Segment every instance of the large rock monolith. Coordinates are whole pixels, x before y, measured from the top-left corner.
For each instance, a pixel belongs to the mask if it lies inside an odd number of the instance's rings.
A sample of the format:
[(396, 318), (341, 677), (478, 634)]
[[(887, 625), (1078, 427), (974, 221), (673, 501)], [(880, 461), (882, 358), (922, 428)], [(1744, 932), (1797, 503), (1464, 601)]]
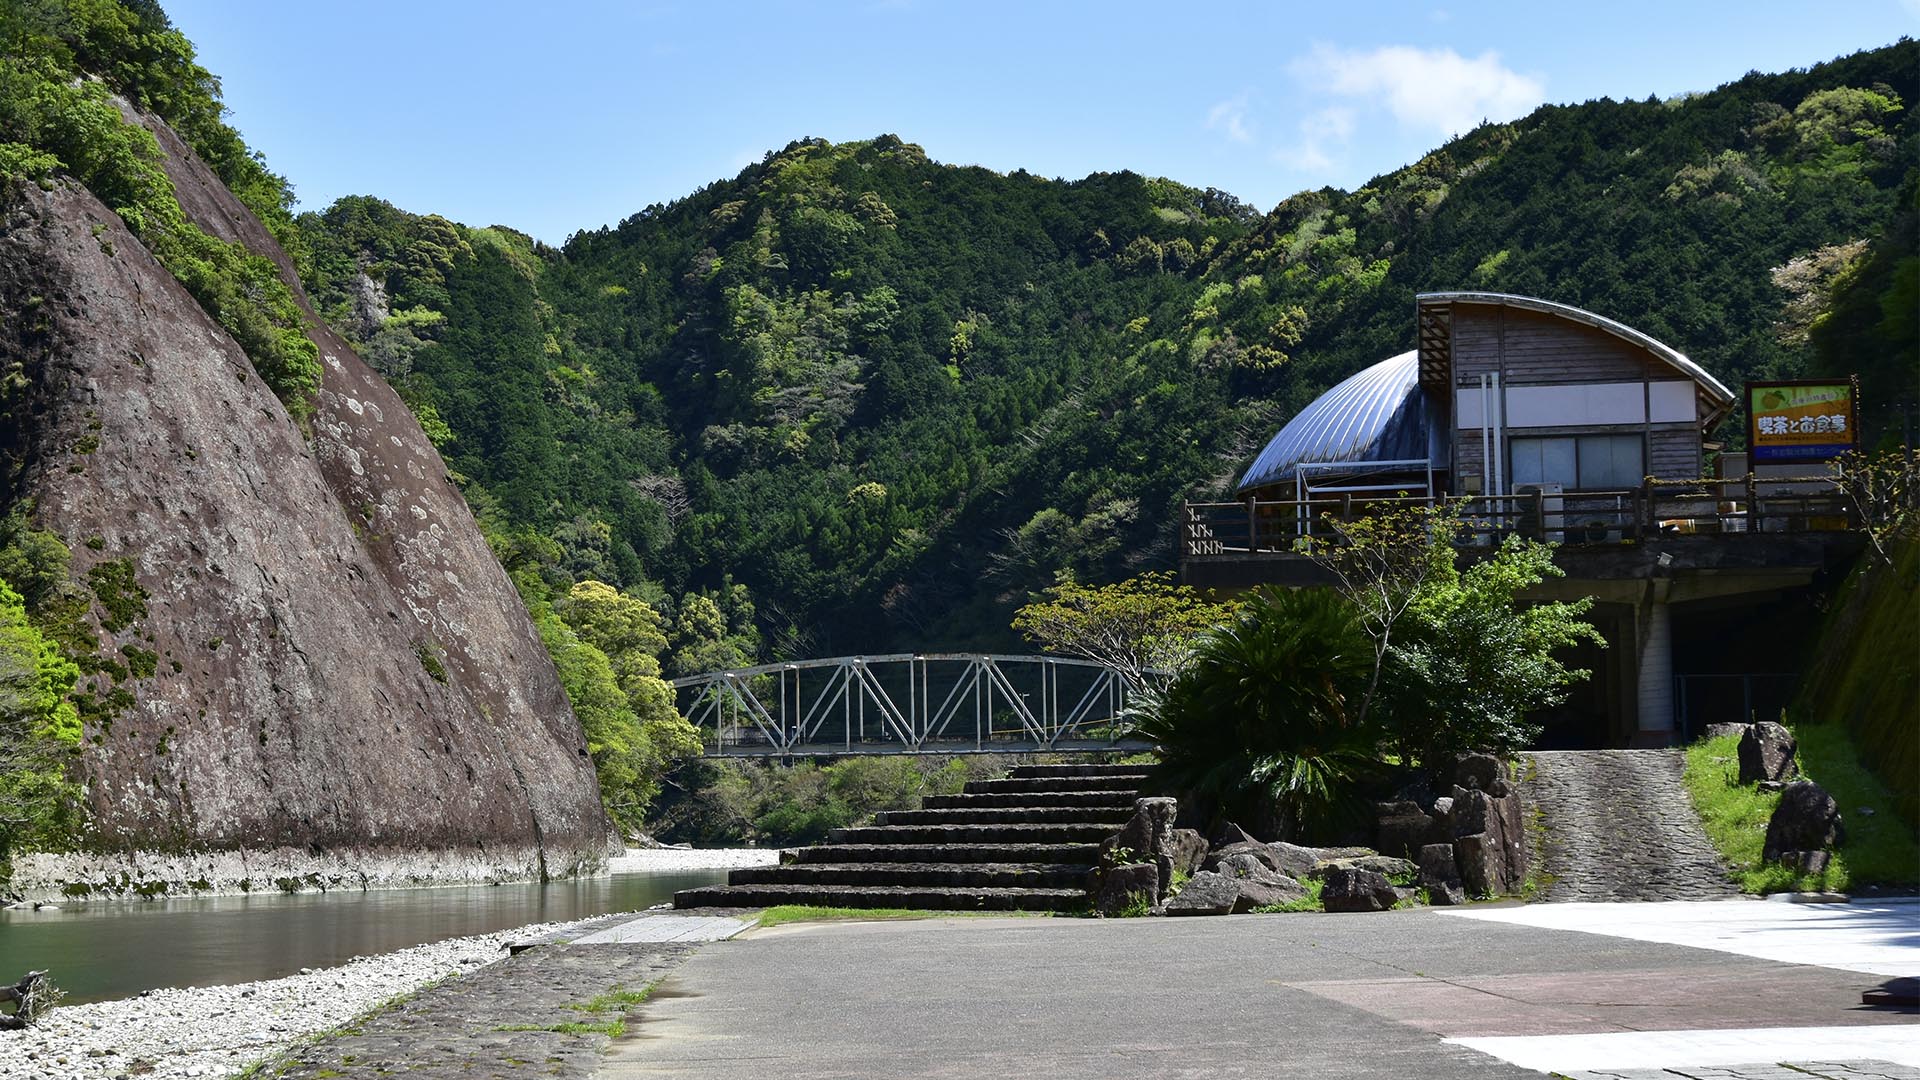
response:
[(1763, 859), (1769, 862), (1781, 861), (1788, 853), (1822, 851), (1837, 846), (1845, 839), (1844, 823), (1837, 801), (1819, 784), (1804, 780), (1789, 784), (1784, 790), (1769, 822), (1763, 846)]
[(1783, 781), (1797, 775), (1796, 755), (1797, 743), (1790, 731), (1778, 723), (1763, 721), (1749, 726), (1738, 745), (1739, 782), (1744, 785), (1770, 781)]

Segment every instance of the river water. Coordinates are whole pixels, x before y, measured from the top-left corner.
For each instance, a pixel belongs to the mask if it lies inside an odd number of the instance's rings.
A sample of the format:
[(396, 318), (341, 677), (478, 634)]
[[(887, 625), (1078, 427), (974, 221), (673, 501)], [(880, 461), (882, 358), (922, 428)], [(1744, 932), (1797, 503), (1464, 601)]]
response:
[(98, 901), (65, 905), (58, 911), (0, 910), (0, 982), (9, 983), (30, 970), (49, 970), (72, 1004), (126, 997), (150, 988), (202, 986), (270, 979), (434, 941), (491, 932), (532, 923), (570, 920), (669, 903), (675, 890), (725, 883), (725, 869), (627, 873), (550, 883), (171, 899), (155, 901)]

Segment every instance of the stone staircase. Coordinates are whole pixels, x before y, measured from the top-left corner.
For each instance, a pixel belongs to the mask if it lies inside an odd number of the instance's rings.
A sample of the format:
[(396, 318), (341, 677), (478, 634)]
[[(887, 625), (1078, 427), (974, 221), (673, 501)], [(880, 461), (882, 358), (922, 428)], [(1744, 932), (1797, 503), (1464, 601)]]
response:
[(1088, 874), (1096, 861), (1098, 844), (1126, 825), (1148, 771), (1140, 765), (1019, 765), (1004, 779), (970, 782), (962, 794), (925, 797), (922, 809), (879, 813), (873, 825), (834, 830), (826, 843), (782, 852), (780, 865), (732, 870), (727, 885), (679, 891), (674, 907), (759, 907), (786, 904), (950, 910), (1066, 910), (1085, 904)]

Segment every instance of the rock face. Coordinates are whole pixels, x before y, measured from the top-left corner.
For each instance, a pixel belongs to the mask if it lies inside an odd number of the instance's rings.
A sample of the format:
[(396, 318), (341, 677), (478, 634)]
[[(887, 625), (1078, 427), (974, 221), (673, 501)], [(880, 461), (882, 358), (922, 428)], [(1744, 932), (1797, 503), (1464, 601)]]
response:
[[(325, 371), (308, 437), (252, 371), (246, 356), (108, 209), (86, 191), (64, 183), (50, 191), (19, 184), (5, 192), (0, 244), (0, 353), (23, 359), (34, 420), (0, 446), (20, 469), (9, 497), (29, 500), (34, 526), (56, 532), (73, 552), (73, 582), (101, 598), (85, 615), (103, 657), (153, 657), (117, 685), (130, 696), (88, 725), (82, 765), (94, 828), (89, 857), (26, 857), (15, 865), (18, 888), (109, 873), (135, 853), (136, 875), (196, 872), (353, 883), (542, 876), (594, 866), (610, 838), (585, 740), (538, 635), (433, 448), (396, 394), (317, 319), (311, 328)], [(162, 124), (151, 120), (187, 213), (206, 230), (290, 265), (261, 225)], [(88, 682), (103, 700), (117, 687), (104, 674)]]
[(1845, 834), (1841, 813), (1836, 800), (1820, 785), (1811, 781), (1800, 781), (1788, 785), (1783, 792), (1768, 825), (1763, 846), (1763, 858), (1768, 862), (1781, 861), (1802, 865), (1810, 861), (1802, 857), (1805, 853), (1822, 852), (1843, 842)]
[(1785, 726), (1769, 721), (1762, 721), (1749, 726), (1738, 743), (1739, 783), (1744, 784), (1787, 780), (1797, 774), (1796, 756), (1797, 742)]

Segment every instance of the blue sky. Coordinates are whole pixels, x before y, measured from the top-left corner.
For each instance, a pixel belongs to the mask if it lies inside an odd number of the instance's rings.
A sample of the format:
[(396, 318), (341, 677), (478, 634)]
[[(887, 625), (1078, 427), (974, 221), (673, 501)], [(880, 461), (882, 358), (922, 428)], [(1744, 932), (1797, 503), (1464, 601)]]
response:
[(1781, 71), (1920, 33), (1920, 0), (1855, 0), (1849, 3), (1743, 3), (1285, 4), (1001, 3), (988, 0), (886, 0), (857, 3), (622, 3), (605, 0), (528, 2), (162, 0), (224, 85), (232, 121), (313, 209), (360, 192), (474, 225), (507, 224), (552, 242), (687, 194), (802, 136), (860, 140), (888, 131), (923, 146), (935, 160), (1070, 178), (1122, 168), (1230, 191), (1263, 210), (1302, 188), (1354, 186), (1408, 162), (1481, 119), (1510, 120), (1541, 104), (1704, 91), (1752, 70)]

